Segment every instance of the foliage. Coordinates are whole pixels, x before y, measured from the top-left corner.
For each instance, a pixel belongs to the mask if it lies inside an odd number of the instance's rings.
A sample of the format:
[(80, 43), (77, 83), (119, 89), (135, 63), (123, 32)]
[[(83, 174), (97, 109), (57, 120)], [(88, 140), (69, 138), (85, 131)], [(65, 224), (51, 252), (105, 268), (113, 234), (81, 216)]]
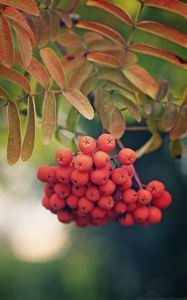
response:
[[(157, 149), (162, 143), (162, 133), (169, 134), (169, 152), (172, 158), (181, 157), (182, 149), (180, 139), (185, 137), (187, 132), (187, 89), (184, 93), (182, 99), (178, 99), (169, 92), (168, 82), (164, 79), (159, 85), (148, 71), (139, 65), (137, 53), (160, 58), (178, 66), (182, 69), (187, 69), (187, 61), (173, 53), (172, 49), (165, 50), (149, 44), (133, 42), (134, 34), (139, 31), (147, 32), (185, 48), (187, 47), (187, 35), (162, 23), (142, 19), (143, 12), (147, 11), (149, 6), (156, 10), (158, 8), (180, 16), (185, 19), (187, 15), (187, 4), (177, 0), (169, 1), (138, 0), (138, 10), (134, 19), (124, 10), (108, 1), (100, 0), (88, 0), (86, 4), (109, 13), (121, 21), (129, 33), (125, 36), (116, 30), (104, 24), (92, 21), (79, 20), (73, 12), (79, 1), (71, 0), (66, 11), (57, 7), (58, 1), (47, 1), (47, 8), (46, 1), (6, 0), (0, 0), (0, 75), (5, 83), (9, 81), (22, 88), (22, 94), (15, 99), (11, 98), (7, 90), (0, 86), (0, 100), (2, 104), (0, 108), (7, 108), (9, 129), (8, 136), (7, 158), (10, 164), (16, 163), (20, 156), (24, 160), (29, 159), (34, 148), (35, 134), (35, 115), (41, 117), (35, 106), (36, 97), (43, 96), (43, 109), (41, 127), (42, 143), (50, 144), (54, 132), (58, 133), (60, 126), (56, 121), (58, 120), (59, 109), (56, 105), (56, 96), (61, 95), (77, 110), (71, 109), (67, 118), (66, 130), (74, 132), (80, 114), (89, 119), (94, 119), (94, 113), (99, 115), (104, 129), (111, 132), (116, 138), (120, 139), (128, 128), (126, 121), (126, 111), (128, 111), (137, 123), (143, 122), (144, 128), (152, 133), (151, 139), (137, 151), (139, 156)], [(20, 113), (26, 113), (20, 109), (22, 103), (27, 103), (27, 125), (24, 139), (22, 144), (21, 137)], [(37, 85), (34, 91), (31, 83), (34, 78)], [(75, 144), (73, 135), (72, 144)]]

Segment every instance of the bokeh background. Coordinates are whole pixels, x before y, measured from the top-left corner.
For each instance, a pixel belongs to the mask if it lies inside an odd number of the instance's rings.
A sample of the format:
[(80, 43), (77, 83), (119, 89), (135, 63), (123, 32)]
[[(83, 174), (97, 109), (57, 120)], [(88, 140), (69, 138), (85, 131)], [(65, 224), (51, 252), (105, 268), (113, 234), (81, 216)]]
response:
[[(43, 146), (40, 141), (39, 132), (33, 158), (27, 163), (18, 162), (15, 166), (9, 166), (6, 161), (7, 122), (5, 111), (0, 111), (0, 300), (30, 300), (57, 299), (80, 300), (84, 299), (97, 300), (160, 299), (187, 299), (187, 165), (187, 141), (184, 140), (184, 154), (181, 160), (173, 161), (168, 157), (167, 144), (167, 136), (164, 137), (164, 144), (157, 152), (145, 156), (137, 162), (136, 166), (141, 178), (145, 183), (155, 178), (163, 180), (173, 196), (173, 203), (171, 207), (164, 215), (163, 221), (159, 224), (146, 228), (140, 228), (134, 227), (127, 230), (118, 224), (112, 223), (101, 228), (78, 229), (72, 225), (62, 225), (57, 222), (54, 215), (48, 213), (40, 204), (43, 191), (43, 187), (36, 179), (36, 169), (41, 164), (54, 164), (55, 151), (62, 145), (54, 139), (50, 146)], [(175, 96), (180, 98), (187, 82), (187, 71), (183, 70), (160, 59), (139, 55), (139, 61), (141, 65), (148, 69), (158, 82), (166, 78), (169, 82), (170, 88)], [(120, 31), (125, 37), (128, 33), (128, 28), (108, 14), (93, 8), (85, 7), (85, 1), (81, 1), (76, 11), (85, 20), (101, 21)], [(156, 9), (149, 8), (144, 11), (142, 19), (161, 21), (168, 25), (187, 33), (187, 20), (173, 14)], [(164, 49), (169, 49), (187, 59), (187, 50), (147, 33), (137, 33), (134, 41), (149, 42)], [(125, 133), (123, 140), (125, 145), (137, 149), (150, 137), (150, 133), (133, 133)], [(81, 118), (78, 130), (97, 137), (101, 131), (101, 126), (98, 119), (88, 122)], [(110, 1), (127, 9), (132, 16), (136, 14), (137, 1), (117, 1)], [(60, 114), (59, 121), (64, 123), (67, 105), (59, 96), (58, 100), (64, 113)], [(21, 92), (10, 83), (8, 87), (13, 95)], [(58, 5), (65, 8), (69, 1), (63, 1)], [(37, 105), (39, 110), (41, 106), (41, 100)], [(26, 122), (23, 115), (22, 121)]]

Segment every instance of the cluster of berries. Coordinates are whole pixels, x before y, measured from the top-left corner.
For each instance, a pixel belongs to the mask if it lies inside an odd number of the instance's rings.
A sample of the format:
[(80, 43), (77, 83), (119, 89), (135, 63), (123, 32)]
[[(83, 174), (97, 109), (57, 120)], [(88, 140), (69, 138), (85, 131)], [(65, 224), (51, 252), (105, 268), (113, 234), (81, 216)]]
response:
[[(59, 150), (56, 154), (56, 161), (59, 166), (41, 166), (38, 171), (37, 176), (40, 181), (45, 182), (44, 190), (45, 194), (42, 200), (43, 206), (55, 214), (60, 222), (67, 223), (74, 221), (77, 226), (82, 227), (89, 225), (103, 225), (109, 222), (110, 220), (117, 221), (123, 226), (128, 227), (136, 223), (143, 226), (160, 222), (162, 218), (162, 213), (161, 209), (165, 209), (170, 206), (172, 199), (170, 194), (166, 191), (163, 183), (159, 181), (154, 180), (145, 185), (140, 184), (137, 179), (137, 174), (133, 165), (136, 160), (136, 154), (131, 148), (123, 148), (116, 156), (109, 156), (108, 153), (113, 152), (116, 146), (116, 142), (113, 136), (109, 134), (101, 134), (97, 141), (89, 136), (84, 136), (80, 138), (78, 143), (80, 152), (73, 155), (71, 151), (67, 149)], [(137, 185), (138, 181), (138, 188), (132, 188)]]

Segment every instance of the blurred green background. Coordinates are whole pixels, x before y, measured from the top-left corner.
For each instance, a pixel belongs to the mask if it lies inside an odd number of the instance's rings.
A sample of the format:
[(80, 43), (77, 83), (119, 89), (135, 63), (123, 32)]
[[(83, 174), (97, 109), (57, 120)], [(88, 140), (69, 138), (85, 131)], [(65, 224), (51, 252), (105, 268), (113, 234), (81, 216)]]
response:
[[(179, 161), (173, 161), (169, 159), (167, 151), (167, 137), (164, 137), (164, 144), (160, 150), (152, 154), (145, 156), (137, 162), (136, 166), (141, 178), (145, 183), (155, 178), (164, 181), (168, 189), (173, 194), (173, 203), (170, 209), (164, 213), (163, 221), (157, 225), (146, 228), (135, 228), (126, 229), (118, 224), (112, 223), (102, 228), (77, 229), (72, 225), (65, 226), (58, 223), (54, 216), (41, 207), (40, 201), (43, 187), (35, 178), (36, 171), (38, 166), (45, 163), (54, 164), (55, 151), (62, 145), (54, 140), (50, 146), (42, 146), (39, 135), (32, 159), (27, 163), (20, 162), (14, 166), (7, 166), (5, 146), (7, 139), (7, 124), (5, 111), (0, 111), (0, 300), (30, 300), (57, 299), (80, 300), (84, 299), (97, 300), (160, 299), (187, 299), (187, 215), (187, 142), (183, 140), (185, 148), (183, 158)], [(187, 82), (186, 78), (187, 72), (171, 64), (159, 59), (139, 55), (139, 63), (149, 70), (158, 82), (166, 78), (170, 84), (170, 88), (176, 96), (180, 97)], [(85, 6), (84, 1), (80, 1), (76, 11), (81, 15), (81, 19), (99, 21), (109, 25), (118, 30), (126, 36), (128, 32), (128, 28), (107, 13)], [(158, 9), (149, 8), (144, 11), (142, 19), (161, 21), (168, 25), (187, 33), (186, 20), (173, 14), (162, 11)], [(169, 49), (187, 60), (187, 50), (147, 33), (137, 33), (134, 41), (149, 42), (164, 49)], [(126, 133), (123, 139), (125, 145), (137, 149), (150, 137), (150, 133)], [(80, 119), (79, 130), (95, 137), (99, 135), (101, 128), (99, 120), (87, 121)], [(127, 9), (132, 16), (136, 14), (137, 4), (136, 0), (126, 1), (117, 1), (110, 1)], [(13, 95), (19, 92), (13, 85), (8, 85)], [(69, 1), (61, 1), (60, 6), (65, 7)], [(64, 123), (64, 113), (59, 121)], [(65, 109), (67, 105), (63, 102), (61, 106)]]

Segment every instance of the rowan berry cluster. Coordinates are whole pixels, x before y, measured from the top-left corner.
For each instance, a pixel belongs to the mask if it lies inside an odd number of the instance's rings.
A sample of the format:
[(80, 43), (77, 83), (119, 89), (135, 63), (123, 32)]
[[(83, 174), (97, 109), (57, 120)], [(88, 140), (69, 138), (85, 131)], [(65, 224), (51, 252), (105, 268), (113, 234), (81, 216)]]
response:
[(113, 136), (109, 134), (101, 134), (97, 141), (89, 136), (84, 136), (80, 138), (78, 143), (80, 152), (73, 154), (70, 150), (66, 149), (59, 150), (56, 154), (56, 161), (59, 166), (41, 166), (38, 171), (37, 176), (40, 181), (45, 182), (44, 190), (45, 194), (41, 202), (45, 208), (57, 215), (58, 220), (63, 223), (71, 223), (73, 220), (78, 227), (84, 227), (88, 225), (93, 225), (97, 226), (107, 224), (110, 220), (117, 221), (126, 228), (136, 224), (144, 226), (160, 222), (162, 218), (162, 209), (168, 208), (172, 201), (170, 193), (166, 191), (163, 183), (156, 180), (151, 181), (147, 185), (137, 184), (137, 174), (133, 165), (136, 160), (136, 152), (129, 148), (124, 148), (115, 156), (108, 155), (116, 149), (116, 142)]

